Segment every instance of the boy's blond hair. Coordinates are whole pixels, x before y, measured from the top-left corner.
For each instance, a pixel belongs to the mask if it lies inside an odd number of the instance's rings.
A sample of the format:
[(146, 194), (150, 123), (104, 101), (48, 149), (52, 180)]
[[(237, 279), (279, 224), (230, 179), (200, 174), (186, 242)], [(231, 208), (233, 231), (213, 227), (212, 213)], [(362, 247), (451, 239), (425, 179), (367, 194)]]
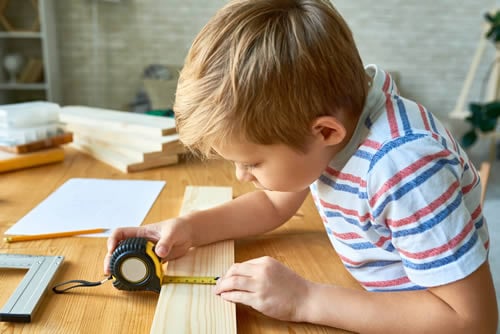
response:
[(332, 115), (342, 111), (356, 118), (362, 111), (368, 88), (368, 82), (363, 65), (349, 28), (340, 15), (328, 1), (314, 0), (234, 0), (218, 11), (197, 36), (187, 56), (178, 84), (174, 108), (180, 140), (189, 148), (209, 157), (214, 146), (225, 145), (234, 140), (246, 140), (258, 144), (284, 144), (303, 152), (311, 131), (312, 121), (319, 116)]

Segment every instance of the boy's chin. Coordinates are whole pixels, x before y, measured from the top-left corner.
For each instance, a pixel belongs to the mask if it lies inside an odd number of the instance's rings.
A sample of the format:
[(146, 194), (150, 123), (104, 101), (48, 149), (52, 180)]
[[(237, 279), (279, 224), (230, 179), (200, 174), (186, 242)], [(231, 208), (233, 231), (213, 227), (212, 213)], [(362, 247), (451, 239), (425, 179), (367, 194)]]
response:
[(264, 190), (273, 191), (270, 189), (268, 189), (261, 185), (260, 183), (254, 181), (252, 182), (255, 188), (259, 190)]
[(264, 187), (264, 186), (257, 182), (253, 181), (252, 182), (254, 186), (257, 190), (267, 191), (284, 192), (291, 192), (291, 193), (295, 192), (299, 192), (304, 190), (307, 186), (305, 188), (293, 189), (272, 189)]

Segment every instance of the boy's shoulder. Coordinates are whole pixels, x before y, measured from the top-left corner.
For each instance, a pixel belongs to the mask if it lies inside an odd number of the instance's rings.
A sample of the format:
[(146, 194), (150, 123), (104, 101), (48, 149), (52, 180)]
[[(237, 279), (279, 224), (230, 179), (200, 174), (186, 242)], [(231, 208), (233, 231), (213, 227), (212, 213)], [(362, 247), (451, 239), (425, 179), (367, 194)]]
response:
[[(454, 174), (460, 175), (461, 170), (469, 168), (471, 164), (465, 152), (444, 125), (429, 111), (425, 107), (418, 103), (400, 96), (395, 89), (391, 93), (385, 92), (379, 95), (379, 103), (368, 113), (364, 122), (365, 135), (358, 149), (357, 156), (365, 158), (366, 173), (368, 184), (380, 186), (392, 179), (393, 181), (399, 178), (409, 178), (417, 170), (421, 171), (429, 169), (429, 174), (441, 167), (437, 166), (445, 164), (454, 170)], [(425, 164), (426, 168), (419, 168)]]
[(425, 107), (418, 103), (395, 94), (386, 94), (384, 97), (383, 106), (380, 110), (369, 113), (365, 121), (366, 135), (361, 145), (375, 147), (370, 164), (371, 168), (386, 155), (389, 154), (392, 158), (409, 154), (409, 155), (418, 157), (419, 153), (426, 155), (432, 152), (446, 150), (452, 154), (460, 156), (465, 154), (458, 143), (445, 126), (429, 111)]

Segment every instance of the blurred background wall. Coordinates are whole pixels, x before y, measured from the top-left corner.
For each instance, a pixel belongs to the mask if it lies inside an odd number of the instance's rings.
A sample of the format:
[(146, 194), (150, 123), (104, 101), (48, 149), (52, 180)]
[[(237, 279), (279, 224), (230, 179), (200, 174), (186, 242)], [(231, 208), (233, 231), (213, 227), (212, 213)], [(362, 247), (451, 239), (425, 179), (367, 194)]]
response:
[[(182, 64), (191, 43), (197, 33), (208, 20), (227, 1), (219, 0), (126, 0), (114, 1), (92, 0), (56, 1), (59, 54), (62, 76), (63, 104), (81, 104), (123, 110), (127, 110), (137, 91), (142, 88), (142, 72), (148, 64)], [(401, 91), (408, 97), (416, 99), (443, 119), (453, 109), (480, 37), (484, 13), (495, 6), (495, 0), (468, 0), (459, 2), (451, 0), (424, 0), (416, 1), (394, 0), (334, 0), (334, 4), (350, 25), (365, 63), (375, 63), (392, 72), (397, 72)], [(479, 99), (480, 82), (487, 71), (493, 56), (484, 61), (470, 96), (472, 100)]]

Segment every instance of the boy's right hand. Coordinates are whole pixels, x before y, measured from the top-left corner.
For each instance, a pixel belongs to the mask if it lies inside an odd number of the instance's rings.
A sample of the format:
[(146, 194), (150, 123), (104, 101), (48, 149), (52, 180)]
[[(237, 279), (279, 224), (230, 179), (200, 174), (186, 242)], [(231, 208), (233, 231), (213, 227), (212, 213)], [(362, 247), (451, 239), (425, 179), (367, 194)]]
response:
[(185, 254), (192, 245), (192, 234), (191, 225), (185, 220), (181, 218), (175, 218), (153, 224), (150, 224), (138, 227), (127, 227), (115, 229), (107, 241), (107, 253), (104, 259), (104, 271), (105, 275), (110, 275), (110, 270), (109, 265), (112, 254), (115, 249), (122, 240), (133, 237), (143, 237), (155, 243), (155, 253), (163, 260), (168, 261), (179, 257)]

